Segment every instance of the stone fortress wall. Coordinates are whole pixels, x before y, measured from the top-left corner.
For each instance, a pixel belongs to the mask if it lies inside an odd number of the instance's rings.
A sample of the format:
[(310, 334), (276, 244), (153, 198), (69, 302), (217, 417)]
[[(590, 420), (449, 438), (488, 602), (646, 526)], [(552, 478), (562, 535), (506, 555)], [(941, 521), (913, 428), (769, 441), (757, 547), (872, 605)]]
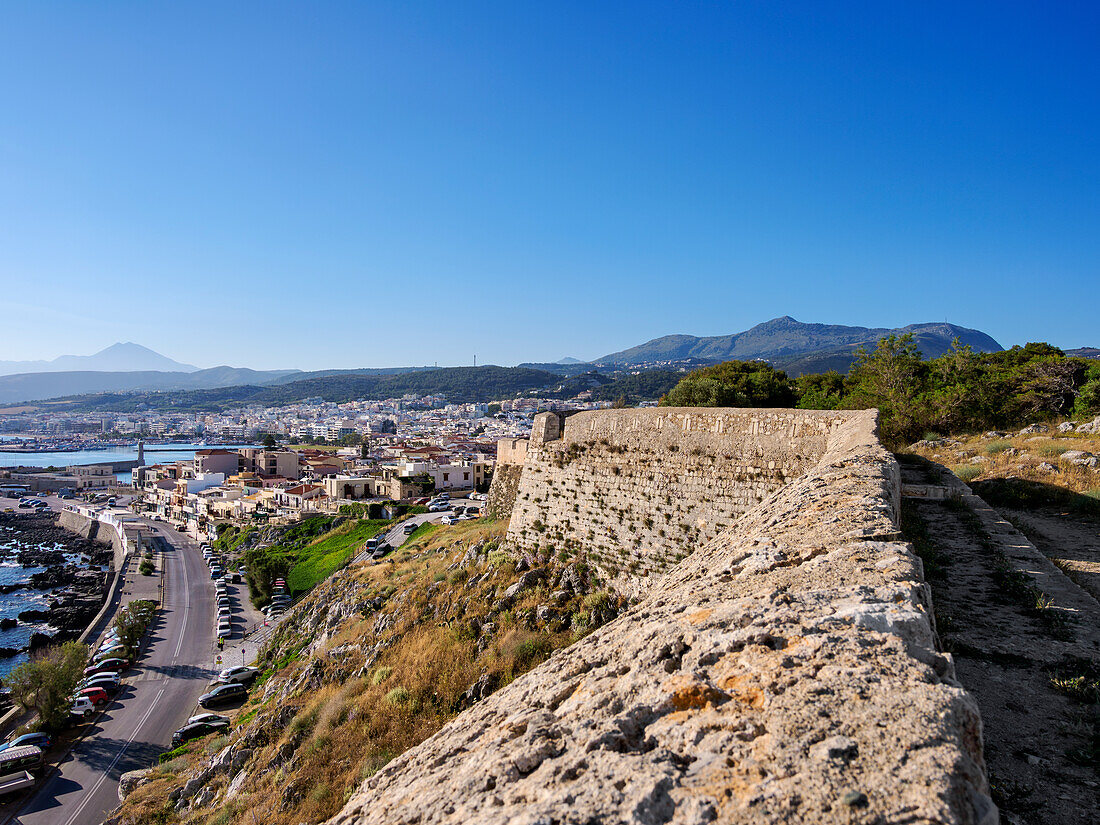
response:
[[(831, 432), (844, 421), (844, 414), (826, 411), (681, 408), (652, 408), (581, 412), (567, 417), (555, 412), (537, 415), (516, 491), (508, 535), (509, 542), (521, 551), (575, 554), (582, 551), (622, 592), (639, 593), (650, 577), (664, 572), (733, 524), (737, 518), (814, 465), (824, 452)], [(512, 462), (521, 452), (513, 448), (506, 453)]]
[[(567, 485), (584, 485), (589, 522), (603, 530), (600, 486), (626, 477), (616, 502), (635, 494), (635, 512), (661, 489), (674, 490), (702, 526), (687, 558), (660, 576), (668, 561), (653, 563), (632, 609), (480, 702), (365, 781), (329, 825), (464, 823), (775, 823), (939, 823), (949, 825), (996, 825), (999, 815), (988, 794), (978, 708), (955, 679), (952, 660), (936, 648), (930, 600), (920, 561), (898, 534), (899, 470), (876, 436), (875, 411), (673, 410), (594, 412), (537, 424), (518, 487), (516, 538), (524, 546), (536, 546), (530, 531), (536, 517), (571, 537), (587, 531)], [(652, 531), (637, 553), (660, 554), (659, 533)], [(624, 527), (618, 535), (632, 553), (631, 533)]]

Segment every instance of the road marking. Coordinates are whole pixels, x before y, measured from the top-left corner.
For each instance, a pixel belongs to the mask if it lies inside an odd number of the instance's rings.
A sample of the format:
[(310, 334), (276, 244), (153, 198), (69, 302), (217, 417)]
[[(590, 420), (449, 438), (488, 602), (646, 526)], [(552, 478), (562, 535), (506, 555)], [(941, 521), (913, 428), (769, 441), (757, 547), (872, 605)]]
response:
[[(187, 572), (187, 565), (181, 555), (178, 560), (183, 571), (183, 577), (184, 581), (183, 590), (185, 596), (184, 609), (185, 614), (189, 614), (190, 602), (190, 597), (189, 578)], [(173, 656), (173, 661), (179, 657), (185, 635), (185, 627), (186, 621), (179, 623), (179, 638)], [(181, 548), (177, 548), (175, 552), (180, 553), (184, 552)]]
[(118, 753), (91, 788), (73, 813), (63, 825), (71, 825), (81, 813), (86, 805), (92, 798), (120, 760), (142, 727), (149, 719), (165, 690), (161, 689), (136, 727)]

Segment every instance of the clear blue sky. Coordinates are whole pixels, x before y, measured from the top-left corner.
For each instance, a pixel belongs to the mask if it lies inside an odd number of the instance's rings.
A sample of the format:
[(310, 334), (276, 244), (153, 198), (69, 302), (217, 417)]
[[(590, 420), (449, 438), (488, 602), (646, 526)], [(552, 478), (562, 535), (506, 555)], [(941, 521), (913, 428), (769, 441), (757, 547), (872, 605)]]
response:
[(723, 334), (787, 313), (804, 321), (886, 326), (942, 319), (982, 329), (1006, 345), (1044, 339), (1065, 347), (1100, 344), (1100, 6), (1094, 3), (825, 3), (813, 2), (64, 3), (4, 3), (0, 21), (0, 360), (89, 353), (118, 340), (133, 340), (191, 364), (302, 368), (515, 362), (601, 355), (668, 333)]

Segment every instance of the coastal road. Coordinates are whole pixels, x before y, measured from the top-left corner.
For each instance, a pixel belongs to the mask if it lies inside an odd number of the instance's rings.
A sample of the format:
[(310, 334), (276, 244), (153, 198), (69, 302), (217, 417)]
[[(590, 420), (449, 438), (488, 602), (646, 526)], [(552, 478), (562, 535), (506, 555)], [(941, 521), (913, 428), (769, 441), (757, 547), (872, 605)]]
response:
[(164, 607), (148, 638), (142, 659), (126, 675), (126, 687), (64, 761), (10, 821), (24, 825), (98, 825), (118, 804), (117, 783), (122, 773), (155, 764), (156, 756), (169, 747), (172, 734), (194, 711), (195, 703), (214, 676), (209, 669), (213, 639), (213, 589), (208, 571), (195, 542), (163, 524), (149, 522), (172, 544), (164, 554), (165, 586)]

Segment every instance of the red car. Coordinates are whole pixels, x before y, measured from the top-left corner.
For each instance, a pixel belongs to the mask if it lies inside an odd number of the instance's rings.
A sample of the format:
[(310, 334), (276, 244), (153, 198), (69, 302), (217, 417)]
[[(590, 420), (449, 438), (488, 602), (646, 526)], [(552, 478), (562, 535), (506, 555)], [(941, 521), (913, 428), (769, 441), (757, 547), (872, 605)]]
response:
[(126, 670), (129, 666), (127, 660), (119, 658), (112, 658), (101, 661), (84, 669), (84, 676), (91, 676), (99, 673), (114, 672), (120, 672)]
[(91, 687), (83, 689), (79, 692), (78, 696), (83, 696), (97, 706), (101, 706), (109, 701), (109, 697), (106, 691), (100, 687)]

